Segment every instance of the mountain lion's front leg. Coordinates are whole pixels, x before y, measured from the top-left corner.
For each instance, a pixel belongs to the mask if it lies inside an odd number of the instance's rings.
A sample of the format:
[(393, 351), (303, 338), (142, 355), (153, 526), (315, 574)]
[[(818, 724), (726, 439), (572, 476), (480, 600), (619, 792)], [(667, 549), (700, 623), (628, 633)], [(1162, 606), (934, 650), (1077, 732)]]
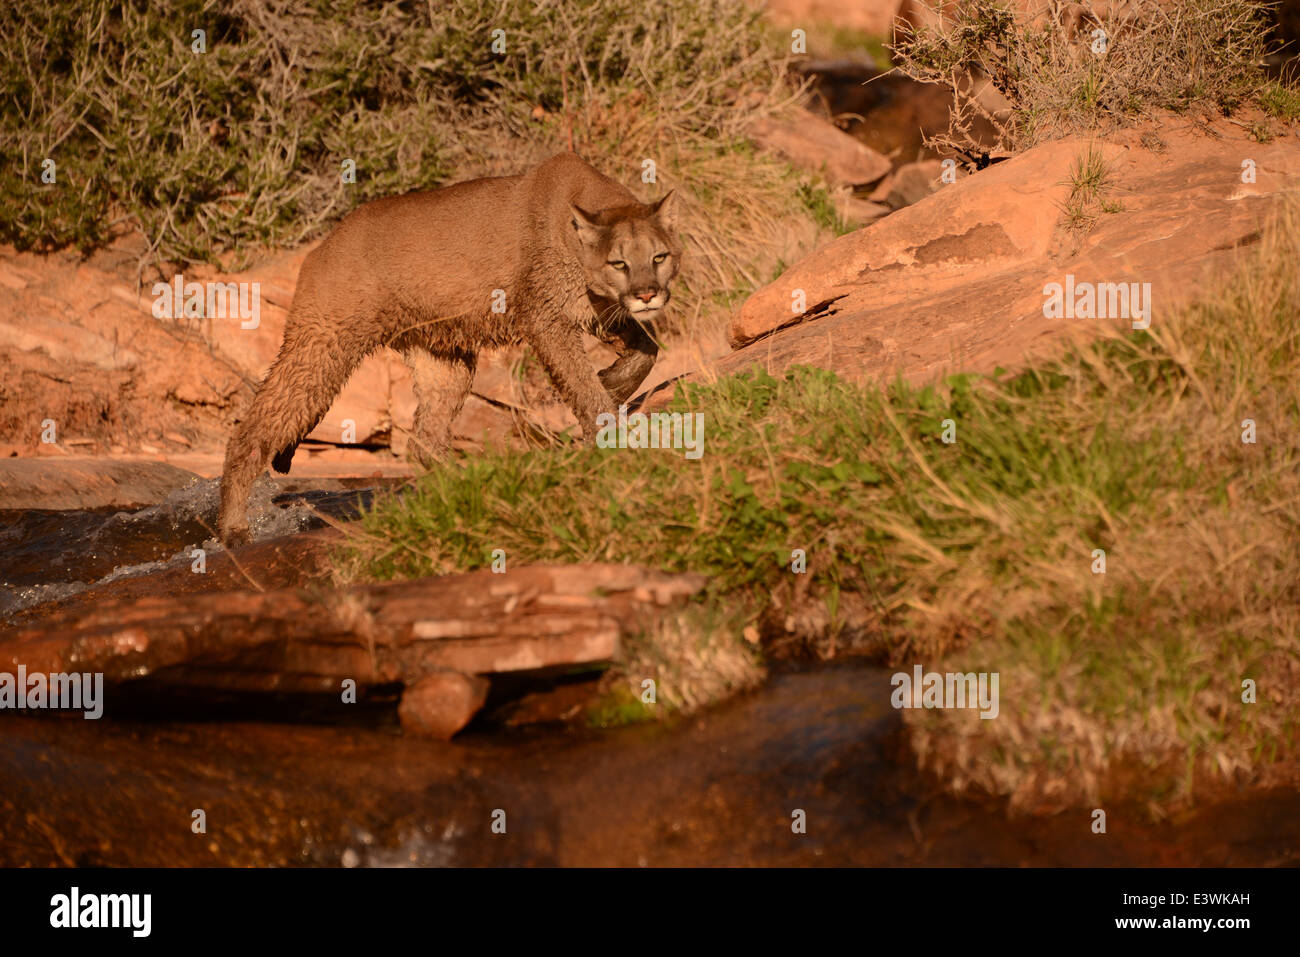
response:
[(589, 442), (593, 441), (598, 430), (596, 419), (599, 414), (614, 411), (617, 404), (602, 384), (583, 347), (581, 330), (571, 323), (553, 322), (540, 327), (525, 336), (527, 342), (542, 363), (564, 402), (577, 419), (585, 440)]
[(619, 354), (617, 359), (597, 375), (599, 379), (618, 405), (626, 402), (649, 374), (657, 358), (658, 346), (640, 323), (625, 313), (621, 321), (599, 333), (599, 337)]

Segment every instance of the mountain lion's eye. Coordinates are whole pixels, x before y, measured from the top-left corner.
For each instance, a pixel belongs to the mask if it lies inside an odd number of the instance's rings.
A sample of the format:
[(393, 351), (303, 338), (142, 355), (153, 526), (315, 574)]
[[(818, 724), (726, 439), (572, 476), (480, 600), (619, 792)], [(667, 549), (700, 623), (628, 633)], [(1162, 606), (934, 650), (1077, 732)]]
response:
[(663, 262), (667, 259), (668, 255), (667, 253), (661, 253), (656, 255), (653, 259), (654, 264), (659, 264)]
[(627, 270), (627, 263), (623, 261), (611, 261), (606, 264), (618, 270), (623, 271)]

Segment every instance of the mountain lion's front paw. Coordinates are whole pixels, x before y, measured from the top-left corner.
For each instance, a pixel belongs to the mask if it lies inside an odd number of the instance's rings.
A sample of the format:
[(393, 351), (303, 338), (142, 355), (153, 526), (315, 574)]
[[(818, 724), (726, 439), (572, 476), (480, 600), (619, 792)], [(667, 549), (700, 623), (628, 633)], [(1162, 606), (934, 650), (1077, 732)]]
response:
[(251, 543), (251, 535), (247, 524), (238, 526), (222, 527), (219, 531), (219, 538), (227, 550)]

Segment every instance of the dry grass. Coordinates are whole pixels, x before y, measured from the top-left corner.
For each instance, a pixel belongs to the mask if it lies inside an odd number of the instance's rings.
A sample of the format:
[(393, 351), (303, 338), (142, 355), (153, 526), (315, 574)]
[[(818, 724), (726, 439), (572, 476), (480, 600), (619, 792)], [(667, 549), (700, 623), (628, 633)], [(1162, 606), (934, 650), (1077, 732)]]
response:
[[(126, 0), (34, 0), (0, 9), (0, 88), (5, 94), (0, 149), (10, 159), (0, 171), (0, 240), (25, 248), (98, 247), (118, 229), (139, 228), (151, 243), (151, 265), (221, 260), (240, 268), (266, 247), (294, 244), (319, 235), (350, 208), (371, 198), (488, 174), (517, 172), (570, 145), (646, 199), (678, 186), (684, 193), (687, 255), (672, 332), (718, 325), (727, 305), (768, 280), (782, 258), (790, 259), (828, 233), (809, 181), (783, 162), (750, 150), (743, 125), (758, 112), (792, 108), (779, 47), (765, 45), (755, 10), (721, 0), (548, 0), (534, 4), (502, 4), (494, 0), (448, 0), (442, 3), (303, 0)], [(192, 52), (190, 30), (207, 30), (207, 53)], [(44, 159), (57, 162), (57, 183), (41, 183)], [(341, 162), (356, 161), (356, 184), (343, 183)], [(656, 182), (641, 182), (646, 159), (657, 165)], [(493, 30), (504, 30), (505, 53), (493, 51)]]
[[(1097, 506), (1088, 518), (1048, 499), (1039, 527), (1029, 529), (1015, 510), (1004, 510), (998, 521), (1019, 534), (991, 538), (976, 549), (918, 621), (922, 635), (941, 642), (951, 620), (984, 620), (999, 640), (972, 644), (949, 661), (953, 670), (1002, 670), (1002, 701), (1017, 701), (1014, 719), (971, 723), (965, 713), (908, 713), (917, 759), (958, 789), (969, 786), (1010, 796), (1016, 804), (1057, 806), (1117, 797), (1144, 798), (1154, 815), (1191, 800), (1199, 787), (1270, 779), (1270, 768), (1295, 759), (1300, 717), (1300, 416), (1300, 280), (1294, 268), (1300, 212), (1293, 206), (1237, 273), (1207, 287), (1200, 304), (1153, 324), (1150, 336), (1125, 340), (1123, 365), (1081, 357), (1073, 362), (1070, 416), (1077, 424), (1074, 441), (1095, 441), (1105, 430), (1124, 429), (1132, 442), (1168, 450), (1160, 482), (1134, 490), (1142, 506), (1125, 514)], [(1137, 794), (1108, 791), (1115, 769), (1128, 764), (1140, 777)], [(1018, 586), (990, 588), (989, 568), (1007, 562), (1020, 567)], [(1106, 574), (1093, 574), (1090, 557), (1094, 545), (1107, 551)], [(1258, 704), (1241, 701), (1246, 678), (1259, 686)], [(1259, 430), (1256, 444), (1242, 442), (1247, 419)]]
[[(1198, 106), (1226, 113), (1267, 94), (1280, 103), (1279, 85), (1266, 83), (1261, 69), (1268, 51), (1267, 4), (1253, 0), (1187, 0), (1172, 4), (1143, 0), (1096, 7), (1050, 0), (1027, 13), (994, 0), (960, 0), (946, 11), (951, 21), (942, 28), (902, 29), (893, 51), (900, 70), (917, 81), (945, 84), (954, 90), (953, 118), (948, 134), (928, 144), (944, 151), (978, 152), (978, 142), (970, 133), (977, 116), (994, 124), (1003, 148), (1017, 150), (1047, 139), (1128, 122), (1157, 111), (1183, 112)], [(976, 99), (970, 77), (986, 78), (1009, 105), (1008, 110), (991, 110)]]

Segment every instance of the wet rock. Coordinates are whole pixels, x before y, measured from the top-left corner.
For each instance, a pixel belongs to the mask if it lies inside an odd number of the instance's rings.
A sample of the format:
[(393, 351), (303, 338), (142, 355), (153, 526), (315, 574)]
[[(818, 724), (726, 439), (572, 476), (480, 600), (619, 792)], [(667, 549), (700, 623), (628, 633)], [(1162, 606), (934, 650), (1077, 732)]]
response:
[(21, 539), (14, 541), (21, 526), (0, 531), (0, 591), (0, 628), (34, 626), (56, 614), (63, 620), (89, 610), (106, 601), (242, 590), (254, 586), (266, 589), (316, 586), (328, 579), (332, 566), (330, 556), (342, 533), (328, 527), (274, 538), (238, 549), (237, 561), (215, 544), (206, 552), (203, 572), (195, 572), (193, 547), (180, 547), (187, 540), (199, 545), (208, 533), (202, 527), (192, 536), (181, 521), (166, 539), (150, 545), (151, 531), (147, 527), (125, 542), (119, 535), (130, 530), (117, 521), (114, 528), (88, 524), (94, 516), (87, 516), (86, 544), (80, 530), (47, 549), (23, 548)]
[(466, 725), (484, 704), (490, 683), (483, 678), (450, 672), (432, 673), (404, 690), (398, 710), (403, 729), (408, 732), (448, 740)]
[(32, 509), (0, 512), (0, 624), (50, 612), (40, 606), (56, 600), (62, 609), (72, 602), (88, 603), (135, 594), (170, 594), (303, 583), (322, 569), (315, 537), (298, 534), (330, 520), (348, 521), (357, 517), (359, 510), (374, 499), (376, 480), (274, 480), (264, 475), (254, 484), (250, 498), (250, 525), (254, 542), (271, 541), (275, 548), (239, 554), (238, 566), (215, 540), (219, 491), (216, 479), (194, 480), (155, 505), (113, 512), (97, 509)]
[(526, 566), (501, 576), (488, 570), (444, 577), (333, 590), (287, 589), (108, 599), (52, 612), (34, 623), (0, 634), (0, 669), (26, 668), (28, 673), (99, 672), (130, 694), (129, 682), (149, 678), (149, 685), (237, 692), (335, 694), (350, 680), (358, 692), (399, 683), (417, 692), (402, 718), (423, 733), (449, 735), (466, 722), (483, 700), (477, 682), (455, 682), (447, 672), (469, 676), (531, 671), (611, 661), (618, 653), (621, 634), (644, 629), (662, 610), (684, 601), (704, 587), (705, 577), (610, 564)]

